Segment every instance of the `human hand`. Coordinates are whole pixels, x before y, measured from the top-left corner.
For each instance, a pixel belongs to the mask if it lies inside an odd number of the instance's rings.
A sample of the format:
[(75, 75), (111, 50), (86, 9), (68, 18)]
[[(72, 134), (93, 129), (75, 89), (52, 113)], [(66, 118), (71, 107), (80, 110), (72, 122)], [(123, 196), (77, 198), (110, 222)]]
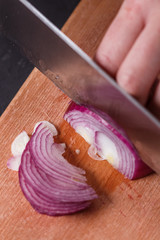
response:
[[(152, 112), (160, 114), (160, 81), (155, 81), (160, 71), (160, 0), (125, 0), (120, 9), (116, 17), (106, 33), (97, 51), (95, 58), (100, 65), (109, 72), (116, 77), (118, 84), (144, 105), (150, 100), (150, 105)], [(150, 98), (152, 94), (152, 98)]]

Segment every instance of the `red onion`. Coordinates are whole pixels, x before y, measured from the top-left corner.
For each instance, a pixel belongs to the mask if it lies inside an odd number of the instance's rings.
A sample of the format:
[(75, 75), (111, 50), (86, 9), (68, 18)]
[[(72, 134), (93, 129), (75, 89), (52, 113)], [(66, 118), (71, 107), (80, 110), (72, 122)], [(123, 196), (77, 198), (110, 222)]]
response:
[(30, 138), (29, 137), (25, 131), (22, 131), (14, 140), (11, 145), (11, 151), (13, 155), (14, 156), (21, 155), (23, 152)]
[(21, 155), (17, 155), (19, 156), (12, 156), (12, 157), (8, 159), (7, 163), (7, 167), (12, 170), (17, 171), (19, 170), (19, 168), (21, 161)]
[(69, 107), (64, 116), (64, 119), (74, 128), (76, 132), (80, 134), (90, 145), (88, 152), (91, 157), (97, 160), (106, 160), (115, 168), (127, 177), (127, 178), (132, 179), (140, 178), (145, 176), (152, 172), (152, 171), (141, 159), (138, 154), (138, 153), (133, 145), (122, 128), (105, 113), (99, 110), (78, 105), (72, 102)]
[[(65, 150), (65, 144), (59, 144), (55, 143), (53, 138), (57, 133), (55, 127), (45, 122), (39, 122), (36, 126), (33, 134), (26, 146), (22, 154), (19, 159), (21, 161), (19, 169), (19, 180), (22, 191), (27, 199), (35, 210), (41, 213), (54, 216), (59, 215), (70, 214), (84, 209), (88, 207), (93, 199), (98, 198), (95, 192), (86, 182), (85, 171), (79, 168), (68, 163), (66, 159), (62, 155)], [(14, 161), (11, 158), (10, 162), (16, 161), (15, 156)]]
[(11, 151), (13, 156), (7, 161), (7, 166), (10, 170), (11, 169), (15, 171), (18, 171), (21, 161), (21, 156), (30, 138), (29, 137), (25, 131), (22, 131), (14, 140), (11, 145)]

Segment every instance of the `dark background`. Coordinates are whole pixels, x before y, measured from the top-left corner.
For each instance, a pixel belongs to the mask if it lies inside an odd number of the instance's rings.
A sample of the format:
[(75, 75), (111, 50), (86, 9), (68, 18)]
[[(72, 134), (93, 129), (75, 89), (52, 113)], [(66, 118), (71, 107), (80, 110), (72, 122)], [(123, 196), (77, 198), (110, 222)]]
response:
[[(17, 46), (3, 36), (0, 31), (0, 116), (17, 92), (34, 67), (21, 53)], [(59, 28), (61, 28), (79, 2), (81, 0), (29, 0), (33, 4), (46, 16)]]

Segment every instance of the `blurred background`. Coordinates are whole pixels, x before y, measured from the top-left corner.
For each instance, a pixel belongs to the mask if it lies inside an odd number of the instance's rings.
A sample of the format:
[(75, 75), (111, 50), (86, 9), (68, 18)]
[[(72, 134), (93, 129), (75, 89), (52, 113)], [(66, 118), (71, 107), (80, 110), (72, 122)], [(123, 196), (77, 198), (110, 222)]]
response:
[[(34, 66), (23, 56), (17, 46), (3, 36), (0, 31), (0, 115), (2, 114), (21, 86), (28, 76), (32, 70)], [(81, 0), (28, 0), (33, 4), (59, 28), (61, 28), (64, 24), (77, 5)]]

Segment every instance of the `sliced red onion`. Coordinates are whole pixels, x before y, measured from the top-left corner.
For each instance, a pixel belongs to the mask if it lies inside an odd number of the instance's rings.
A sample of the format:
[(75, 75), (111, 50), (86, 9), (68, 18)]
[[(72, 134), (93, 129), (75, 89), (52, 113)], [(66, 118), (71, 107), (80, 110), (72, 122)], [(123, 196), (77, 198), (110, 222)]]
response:
[(13, 155), (13, 156), (17, 156), (22, 154), (25, 148), (27, 143), (28, 143), (29, 139), (30, 139), (28, 135), (25, 131), (22, 131), (14, 140), (11, 145), (11, 151)]
[(21, 161), (21, 155), (17, 156), (13, 156), (9, 159), (8, 159), (7, 163), (7, 167), (12, 170), (17, 171), (19, 170), (19, 168)]
[(90, 205), (93, 199), (98, 198), (95, 192), (86, 182), (85, 171), (77, 167), (70, 164), (62, 155), (64, 152), (65, 144), (60, 144), (54, 143), (53, 137), (57, 133), (53, 127), (48, 125), (48, 123), (41, 122), (36, 125), (34, 132), (23, 153), (21, 157), (21, 164), (19, 170), (19, 180), (21, 188), (25, 196), (36, 211), (49, 215), (59, 215), (70, 214), (84, 209)]
[(91, 145), (88, 151), (89, 155), (93, 158), (97, 160), (106, 160), (115, 168), (123, 174), (130, 179), (134, 179), (146, 176), (153, 171), (142, 161), (137, 152), (135, 148), (127, 136), (124, 130), (113, 120), (105, 113), (99, 110), (78, 105), (72, 102), (69, 107), (64, 116), (64, 118), (75, 130), (78, 133)]
[(14, 140), (11, 145), (11, 151), (13, 155), (7, 162), (7, 167), (12, 170), (17, 171), (18, 171), (21, 161), (21, 156), (30, 138), (29, 137), (25, 131), (22, 131)]
[(105, 160), (105, 158), (99, 156), (97, 152), (97, 148), (93, 145), (90, 145), (89, 149), (88, 147), (88, 155), (95, 160)]
[(47, 121), (40, 121), (36, 123), (34, 127), (33, 133), (34, 133), (37, 127), (41, 124), (43, 125), (41, 126), (47, 127), (51, 132), (53, 136), (56, 136), (58, 134), (57, 130), (54, 125)]
[(78, 156), (80, 153), (80, 149), (75, 149), (75, 152)]

